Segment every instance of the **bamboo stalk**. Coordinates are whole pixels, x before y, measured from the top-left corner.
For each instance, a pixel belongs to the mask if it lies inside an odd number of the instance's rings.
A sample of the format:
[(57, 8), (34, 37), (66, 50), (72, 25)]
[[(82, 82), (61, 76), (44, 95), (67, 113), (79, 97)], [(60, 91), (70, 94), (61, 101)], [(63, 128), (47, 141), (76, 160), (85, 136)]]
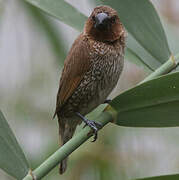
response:
[[(86, 127), (83, 129), (75, 136), (64, 145), (60, 148), (54, 153), (37, 168), (33, 171), (29, 171), (28, 175), (23, 178), (23, 180), (38, 180), (42, 178), (47, 174), (57, 165), (64, 159), (74, 151), (92, 136), (91, 129), (88, 127)], [(177, 62), (176, 59), (179, 59), (179, 54), (175, 57), (171, 56), (169, 60), (161, 66), (154, 72), (144, 79), (141, 83), (143, 83), (154, 78), (167, 73), (174, 69), (178, 64), (178, 60)], [(105, 109), (105, 112), (102, 112), (98, 118), (98, 122), (102, 123), (102, 127), (109, 123), (110, 122), (114, 121), (117, 113), (116, 111), (109, 108), (111, 106), (106, 106), (109, 107)]]
[(152, 73), (148, 76), (142, 81), (138, 84), (140, 84), (150, 80), (159, 76), (166, 74), (172, 70), (176, 68), (175, 67), (178, 65), (178, 61), (175, 61), (179, 58), (179, 54), (174, 57), (172, 54), (171, 56), (168, 61), (167, 61)]
[[(23, 180), (38, 180), (42, 178), (47, 174), (57, 165), (64, 159), (74, 151), (87, 140), (93, 135), (91, 130), (88, 126), (83, 129), (75, 136), (59, 149), (54, 153), (37, 168), (32, 172), (27, 175)], [(115, 112), (111, 111), (109, 112), (105, 112), (101, 113), (98, 119), (98, 123), (99, 121), (102, 125), (102, 127), (104, 126), (112, 120), (114, 119), (113, 116), (114, 114), (115, 116)], [(35, 178), (32, 177), (34, 176)]]

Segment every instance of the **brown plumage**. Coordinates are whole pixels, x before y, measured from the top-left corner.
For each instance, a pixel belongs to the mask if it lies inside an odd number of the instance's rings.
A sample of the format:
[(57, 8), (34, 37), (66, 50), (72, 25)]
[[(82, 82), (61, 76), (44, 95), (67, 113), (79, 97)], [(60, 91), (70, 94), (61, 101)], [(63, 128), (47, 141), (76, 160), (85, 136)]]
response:
[[(59, 132), (61, 139), (63, 145), (70, 139), (71, 139), (75, 131), (77, 125), (83, 121), (97, 132), (98, 128), (98, 124), (92, 121), (87, 120), (82, 117), (93, 110), (99, 105), (105, 102), (107, 97), (116, 85), (123, 68), (123, 62), (125, 42), (125, 30), (119, 19), (116, 11), (108, 6), (100, 6), (95, 8), (85, 24), (84, 30), (78, 37), (73, 44), (66, 58), (60, 82), (60, 84), (57, 96), (56, 110), (54, 116), (57, 115), (59, 124)], [(60, 174), (65, 172), (67, 165), (67, 158), (61, 162), (60, 169)]]

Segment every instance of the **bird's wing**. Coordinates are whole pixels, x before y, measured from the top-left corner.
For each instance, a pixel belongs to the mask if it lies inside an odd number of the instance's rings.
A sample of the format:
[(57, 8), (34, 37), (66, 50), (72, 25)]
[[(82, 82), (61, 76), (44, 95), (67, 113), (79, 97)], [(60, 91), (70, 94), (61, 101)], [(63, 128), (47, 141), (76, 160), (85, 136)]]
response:
[(57, 96), (56, 111), (54, 115), (55, 116), (56, 114), (65, 103), (75, 90), (78, 86), (80, 82), (84, 76), (85, 73), (89, 70), (90, 66), (90, 59), (88, 43), (83, 39), (82, 35), (80, 35), (76, 40), (72, 46), (71, 50), (69, 51), (68, 55), (65, 60), (64, 66), (62, 74), (60, 81), (60, 84)]

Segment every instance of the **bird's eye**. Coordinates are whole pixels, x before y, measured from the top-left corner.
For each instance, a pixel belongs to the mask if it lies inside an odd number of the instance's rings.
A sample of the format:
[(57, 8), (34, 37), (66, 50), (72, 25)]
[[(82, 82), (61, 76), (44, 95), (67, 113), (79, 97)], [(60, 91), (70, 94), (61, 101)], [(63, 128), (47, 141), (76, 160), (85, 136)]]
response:
[(116, 20), (116, 16), (113, 16), (111, 19), (111, 23), (114, 24)]
[(95, 16), (92, 16), (92, 19), (95, 23)]

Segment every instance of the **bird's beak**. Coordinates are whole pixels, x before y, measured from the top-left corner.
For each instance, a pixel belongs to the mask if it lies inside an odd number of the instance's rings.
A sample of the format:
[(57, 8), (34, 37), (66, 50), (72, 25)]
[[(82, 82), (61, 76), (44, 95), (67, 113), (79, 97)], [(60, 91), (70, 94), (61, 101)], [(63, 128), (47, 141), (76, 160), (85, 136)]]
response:
[(107, 22), (109, 18), (108, 14), (104, 13), (100, 13), (96, 15), (95, 19), (95, 23), (94, 27), (97, 28), (102, 29), (107, 27), (108, 23)]

